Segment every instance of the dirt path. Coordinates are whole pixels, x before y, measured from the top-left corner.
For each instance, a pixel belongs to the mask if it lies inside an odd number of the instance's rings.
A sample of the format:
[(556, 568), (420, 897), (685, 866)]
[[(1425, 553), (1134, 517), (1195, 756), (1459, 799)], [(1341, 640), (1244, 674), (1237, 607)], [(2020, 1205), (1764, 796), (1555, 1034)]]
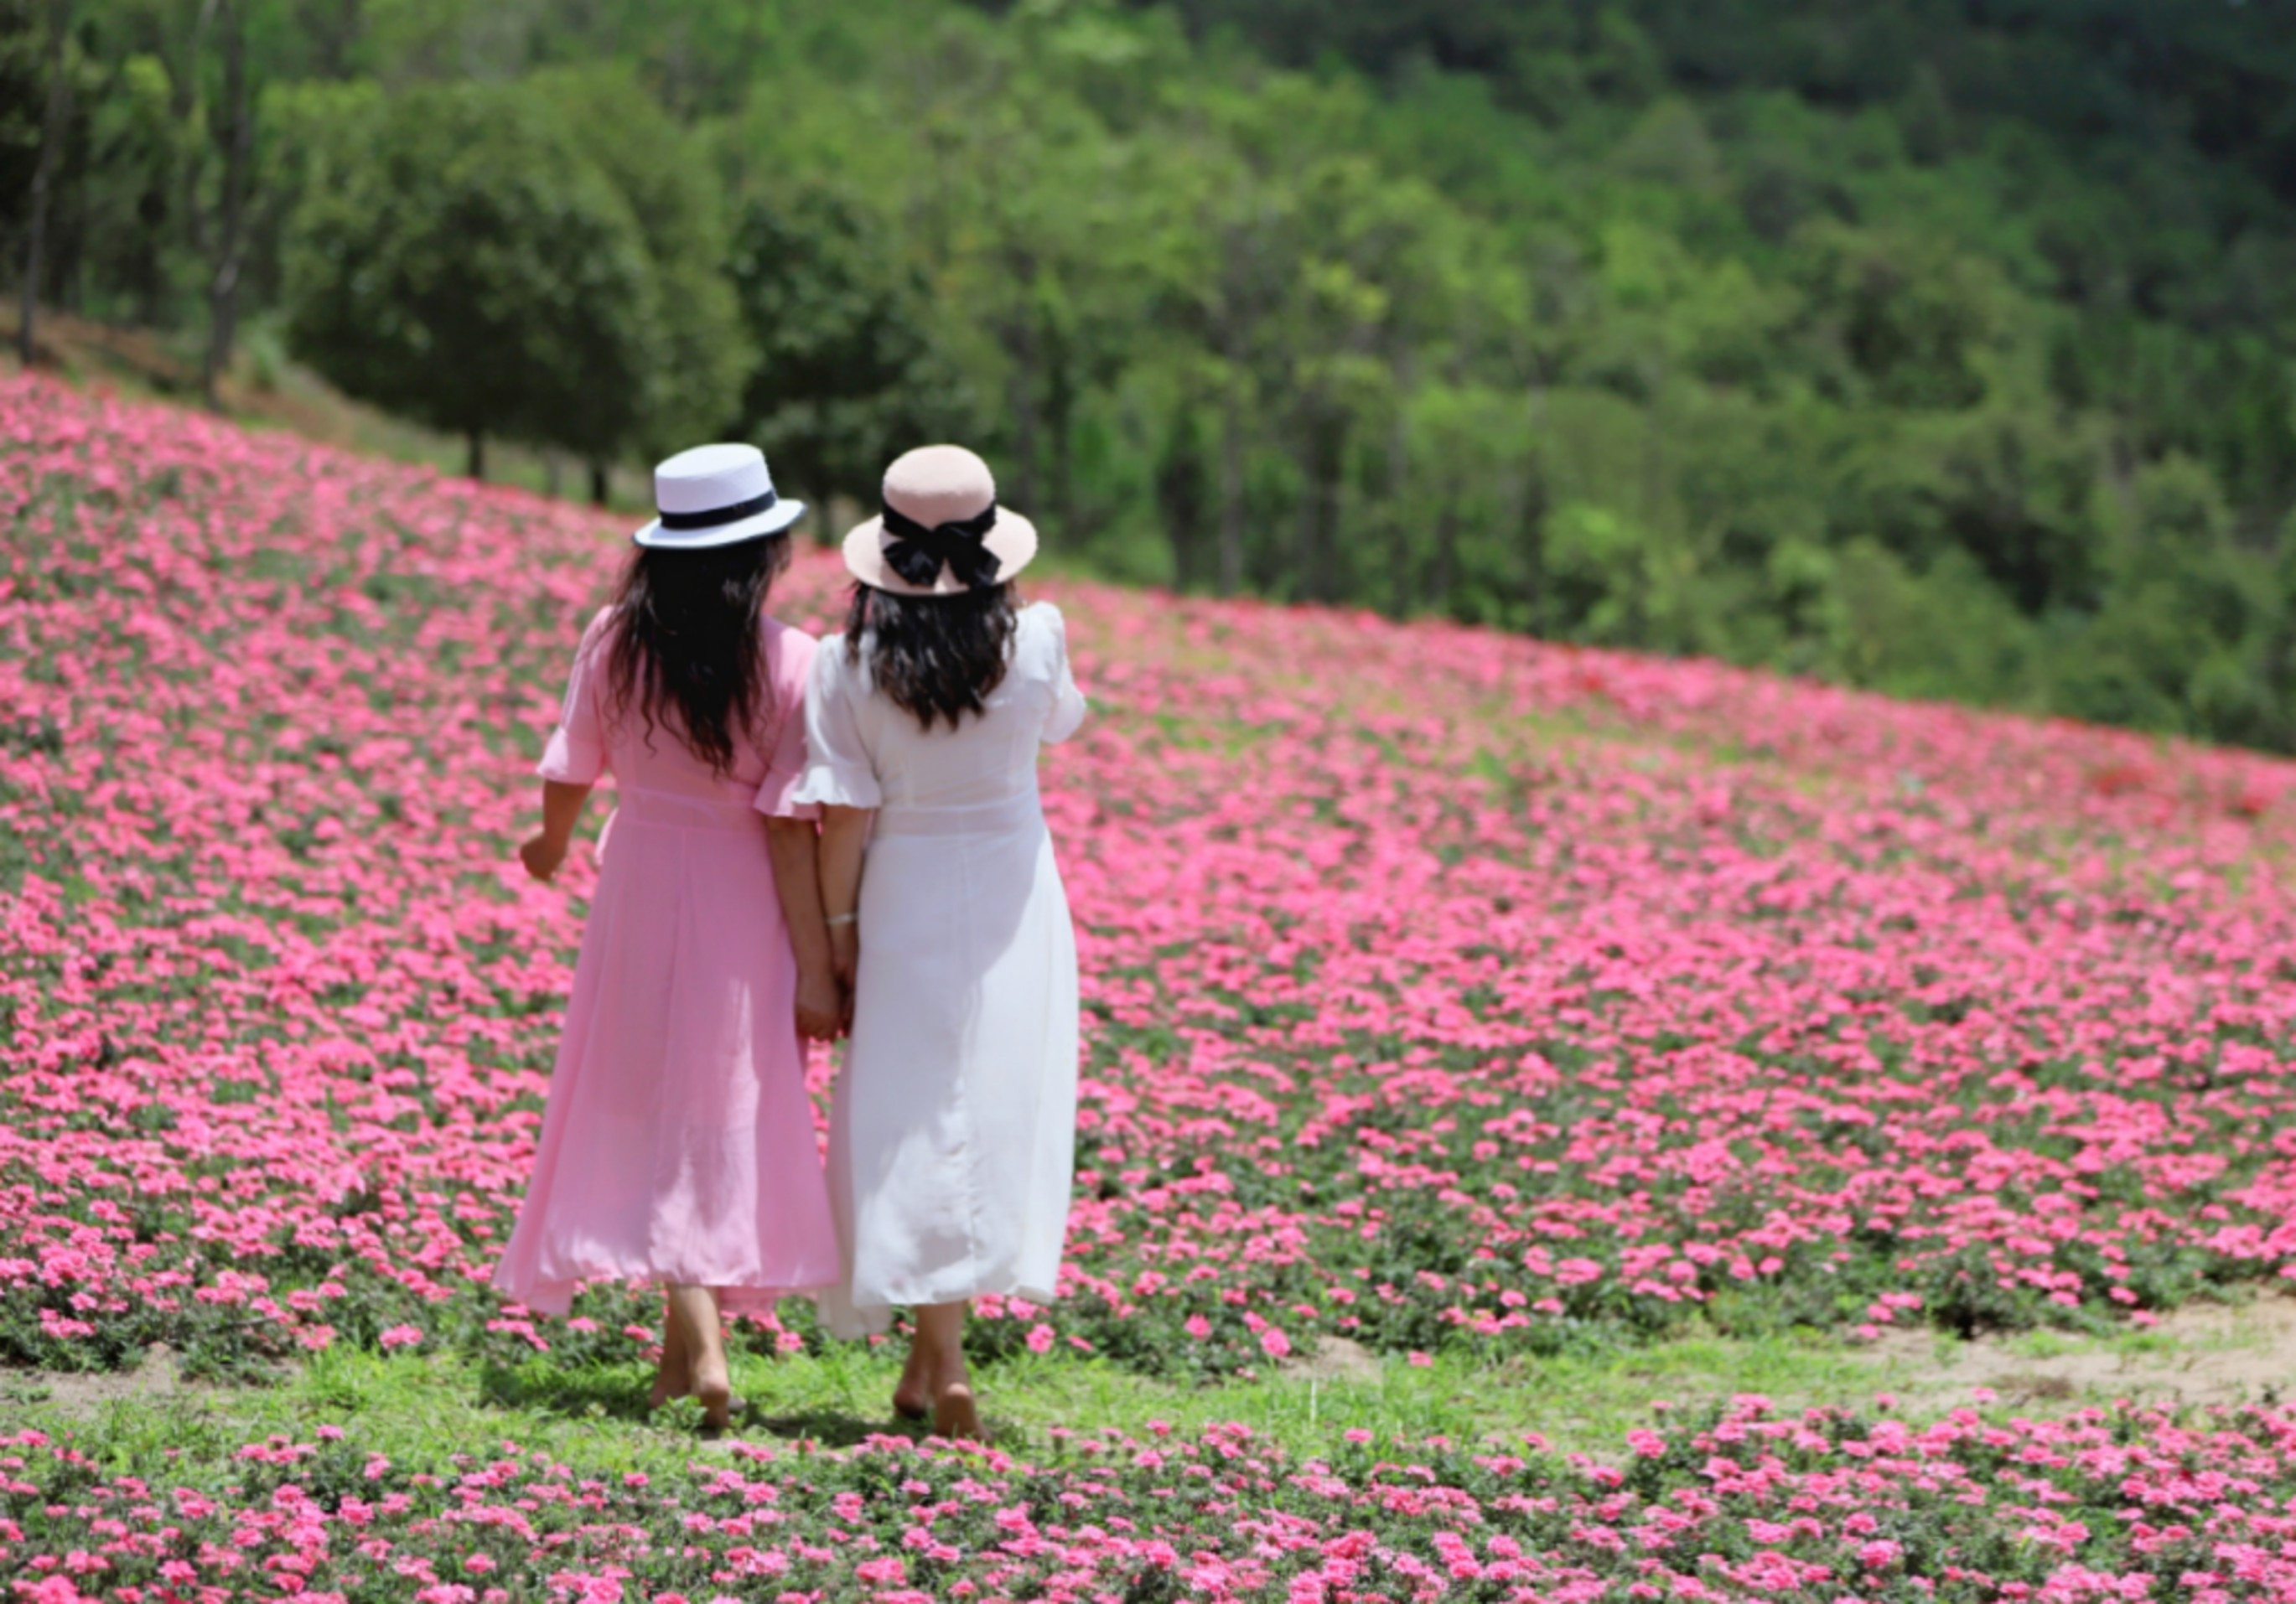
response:
[(119, 1401), (158, 1403), (194, 1392), (211, 1393), (216, 1389), (185, 1382), (173, 1353), (162, 1344), (147, 1348), (141, 1363), (132, 1371), (101, 1372), (21, 1371), (0, 1370), (0, 1416), (12, 1405), (46, 1404), (70, 1416), (86, 1418)]
[(2103, 1340), (2042, 1332), (1956, 1343), (1928, 1330), (1893, 1331), (1866, 1350), (1878, 1388), (1897, 1390), (1912, 1410), (1968, 1403), (1972, 1388), (1993, 1388), (2005, 1402), (2037, 1404), (2110, 1402), (2115, 1399), (2196, 1404), (2276, 1404), (2296, 1391), (2296, 1296), (2274, 1294), (2243, 1305), (2193, 1305), (2169, 1313), (2152, 1330)]

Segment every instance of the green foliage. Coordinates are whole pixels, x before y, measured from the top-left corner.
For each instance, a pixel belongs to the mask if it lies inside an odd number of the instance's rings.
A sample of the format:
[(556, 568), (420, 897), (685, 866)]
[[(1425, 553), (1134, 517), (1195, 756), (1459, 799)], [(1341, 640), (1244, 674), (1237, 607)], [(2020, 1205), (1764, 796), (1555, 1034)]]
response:
[[(823, 0), (545, 0), (511, 9), (463, 0), (309, 0), (258, 29), (264, 194), (249, 278), (260, 299), (284, 276), (279, 219), (296, 212), (295, 322), (328, 372), (400, 409), (625, 460), (726, 430), (764, 444), (800, 494), (871, 498), (883, 461), (920, 438), (960, 435), (984, 448), (1062, 558), (1127, 577), (1446, 616), (1578, 641), (1721, 656), (1897, 691), (2014, 703), (2226, 740), (2296, 745), (2296, 41), (2268, 7), (2038, 0), (2011, 13), (1898, 0), (1847, 9), (1813, 0), (1211, 0), (826, 3)], [(160, 0), (89, 0), (81, 161), (55, 273), (112, 316), (193, 317), (202, 95), (190, 21)], [(377, 296), (419, 299), (417, 279), (490, 354), (486, 375), (425, 373), (426, 316), (376, 319)], [(527, 245), (423, 254), (454, 184)], [(488, 103), (489, 158), (397, 108)], [(530, 233), (562, 213), (581, 245)], [(0, 51), (0, 80), (38, 70)]]
[(867, 217), (857, 203), (824, 188), (805, 187), (783, 199), (754, 194), (744, 207), (734, 233), (728, 266), (742, 323), (759, 353), (737, 404), (742, 434), (766, 448), (782, 480), (807, 494), (863, 493), (885, 463), (914, 443), (960, 430), (969, 407), (954, 375), (939, 359), (930, 333), (929, 291), (914, 268), (883, 251), (884, 220)]
[(621, 195), (591, 166), (546, 103), (521, 89), (472, 86), (414, 90), (349, 123), (300, 209), (290, 262), (291, 336), (299, 353), (348, 393), (461, 435), (500, 433), (600, 455), (616, 448), (643, 421), (650, 353), (657, 341), (658, 293), (639, 225)]
[(529, 86), (562, 120), (584, 158), (613, 185), (636, 222), (652, 274), (657, 323), (644, 358), (646, 385), (633, 428), (585, 447), (596, 459), (632, 449), (661, 457), (719, 432), (732, 419), (757, 361), (725, 269), (730, 247), (718, 191), (693, 140), (622, 67), (606, 66), (548, 71), (537, 76)]

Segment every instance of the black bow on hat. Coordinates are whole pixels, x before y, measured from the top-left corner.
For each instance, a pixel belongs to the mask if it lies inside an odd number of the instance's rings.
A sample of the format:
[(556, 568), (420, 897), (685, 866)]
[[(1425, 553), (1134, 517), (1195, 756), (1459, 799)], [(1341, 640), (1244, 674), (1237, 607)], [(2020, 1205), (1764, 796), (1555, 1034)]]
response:
[(970, 588), (981, 588), (995, 583), (1003, 561), (981, 543), (996, 523), (997, 509), (995, 503), (971, 519), (946, 522), (928, 528), (887, 504), (882, 510), (882, 525), (890, 538), (883, 551), (887, 561), (903, 580), (922, 589), (932, 586), (945, 562), (957, 579)]

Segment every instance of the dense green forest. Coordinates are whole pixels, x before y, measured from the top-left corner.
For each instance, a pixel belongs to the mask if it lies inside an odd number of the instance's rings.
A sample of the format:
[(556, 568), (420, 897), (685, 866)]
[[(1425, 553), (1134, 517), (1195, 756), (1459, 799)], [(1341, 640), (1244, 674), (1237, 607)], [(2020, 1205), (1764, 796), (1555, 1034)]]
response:
[(2286, 749), (2296, 744), (2296, 20), (2285, 0), (0, 0), (0, 230), (50, 305), (185, 332), (225, 364), (299, 357), (348, 391), (463, 437), (544, 443), (603, 468), (709, 434), (756, 438), (799, 494), (868, 498), (887, 455), (929, 435), (976, 442), (1061, 548), (1115, 576), (1476, 620), (1552, 637), (1718, 656), (1901, 692), (2005, 703)]

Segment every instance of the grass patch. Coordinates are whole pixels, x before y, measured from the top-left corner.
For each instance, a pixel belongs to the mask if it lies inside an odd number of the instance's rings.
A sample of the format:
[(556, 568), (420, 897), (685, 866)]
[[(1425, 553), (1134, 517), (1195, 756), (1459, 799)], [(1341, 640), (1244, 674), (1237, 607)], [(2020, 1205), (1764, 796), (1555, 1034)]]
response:
[[(1241, 1423), (1302, 1458), (1338, 1456), (1356, 1432), (1386, 1443), (1517, 1441), (1535, 1433), (1557, 1449), (1612, 1456), (1629, 1428), (1652, 1422), (1659, 1407), (1686, 1410), (1742, 1394), (1764, 1394), (1783, 1407), (1868, 1404), (1888, 1374), (1837, 1341), (1816, 1335), (1747, 1340), (1701, 1336), (1652, 1345), (1483, 1363), (1446, 1354), (1423, 1365), (1392, 1360), (1338, 1377), (1303, 1371), (1203, 1388), (1151, 1380), (1097, 1359), (1024, 1354), (978, 1368), (986, 1415), (1000, 1445), (1028, 1459), (1058, 1460), (1069, 1433), (1192, 1436), (1212, 1425)], [(599, 1473), (681, 1466), (697, 1451), (690, 1404), (649, 1415), (644, 1404), (652, 1371), (640, 1363), (563, 1363), (545, 1354), (509, 1365), (453, 1354), (383, 1356), (347, 1348), (326, 1352), (266, 1385), (244, 1387), (126, 1383), (94, 1395), (78, 1379), (17, 1373), (0, 1381), (0, 1404), (27, 1426), (76, 1436), (97, 1454), (168, 1449), (201, 1460), (275, 1436), (308, 1441), (321, 1426), (342, 1427), (368, 1452), (420, 1461), (516, 1444)], [(888, 1403), (900, 1368), (897, 1344), (773, 1357), (735, 1356), (739, 1436), (849, 1445), (876, 1433), (918, 1435), (892, 1419)]]

